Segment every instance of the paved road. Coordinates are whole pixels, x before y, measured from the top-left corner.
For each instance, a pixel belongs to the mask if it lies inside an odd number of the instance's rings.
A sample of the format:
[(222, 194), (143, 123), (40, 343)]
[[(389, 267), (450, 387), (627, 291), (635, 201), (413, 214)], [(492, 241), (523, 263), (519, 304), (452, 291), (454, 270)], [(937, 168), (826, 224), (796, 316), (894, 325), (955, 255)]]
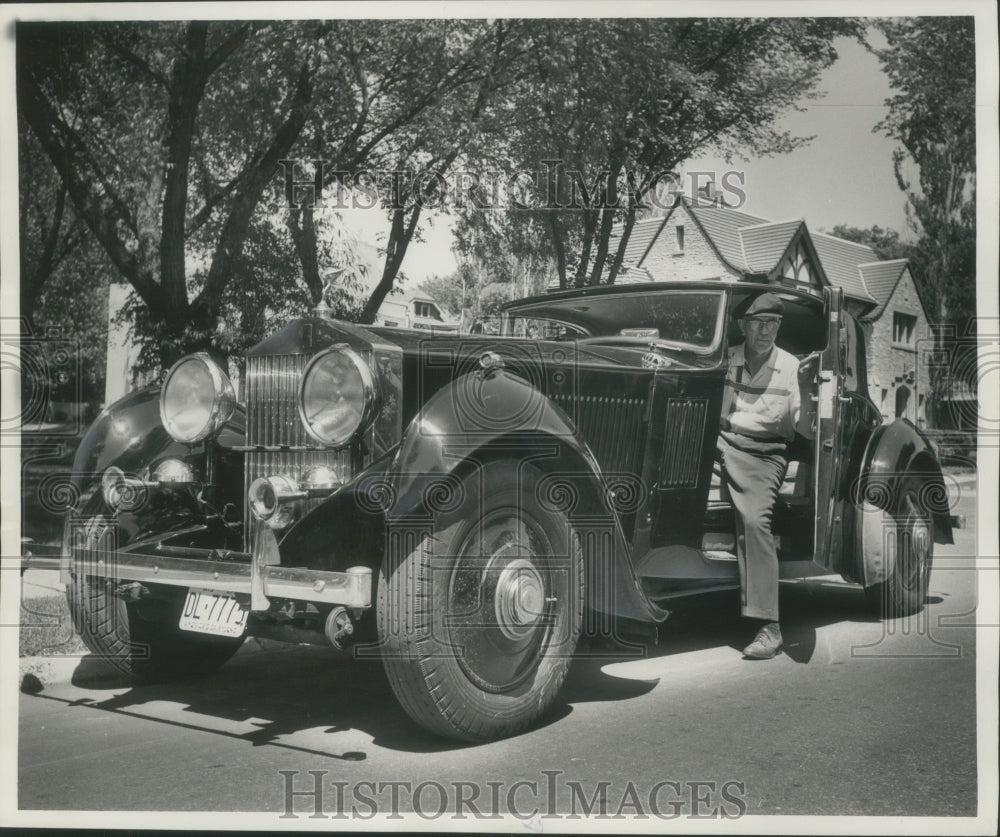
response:
[[(977, 809), (974, 612), (977, 575), (968, 556), (974, 555), (974, 497), (967, 491), (957, 510), (969, 518), (954, 547), (940, 547), (928, 605), (922, 615), (883, 623), (868, 616), (860, 589), (822, 582), (783, 585), (782, 600), (787, 652), (770, 662), (744, 662), (738, 650), (748, 638), (729, 595), (704, 598), (671, 617), (659, 645), (644, 659), (578, 659), (555, 711), (544, 726), (513, 739), (477, 746), (454, 746), (420, 732), (399, 709), (377, 664), (358, 665), (315, 647), (238, 654), (217, 676), (168, 685), (131, 688), (121, 683), (48, 685), (40, 694), (20, 696), (19, 804), (26, 809), (264, 812), (261, 825), (286, 825), (287, 790), (308, 791), (320, 779), (323, 811), (333, 815), (339, 806), (365, 817), (374, 806), (389, 814), (394, 786), (364, 783), (409, 782), (395, 787), (399, 808), (433, 813), (441, 806), (454, 811), (464, 794), (466, 813), (569, 811), (597, 791), (610, 813), (790, 814), (971, 815)], [(291, 797), (304, 825), (316, 806), (316, 796)], [(84, 660), (75, 678), (80, 682), (91, 664)]]

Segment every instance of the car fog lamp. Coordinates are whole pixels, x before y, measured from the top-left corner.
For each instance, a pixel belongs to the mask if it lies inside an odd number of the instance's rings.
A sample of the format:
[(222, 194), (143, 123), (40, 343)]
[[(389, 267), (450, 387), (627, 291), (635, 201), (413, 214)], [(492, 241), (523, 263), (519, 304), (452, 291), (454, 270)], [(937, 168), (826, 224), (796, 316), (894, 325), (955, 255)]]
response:
[(167, 375), (161, 391), (160, 404), (160, 416), (164, 427), (175, 440), (186, 443), (193, 443), (204, 439), (218, 431), (233, 413), (236, 403), (235, 393), (232, 383), (222, 368), (205, 353), (197, 353), (183, 358), (173, 365)]
[(299, 396), (299, 414), (307, 431), (312, 438), (324, 445), (339, 447), (346, 444), (358, 433), (370, 425), (377, 409), (378, 391), (370, 367), (356, 352), (345, 346), (336, 346), (316, 356), (308, 365), (303, 375)]
[(343, 482), (336, 470), (327, 466), (321, 465), (309, 468), (302, 476), (301, 482), (303, 489), (316, 491), (323, 490), (331, 490), (336, 488), (343, 484)]
[(192, 466), (180, 459), (171, 458), (165, 460), (156, 466), (151, 476), (153, 482), (168, 484), (189, 484), (197, 482), (197, 476)]
[(292, 478), (281, 475), (261, 477), (252, 482), (248, 491), (248, 502), (251, 513), (258, 519), (275, 529), (284, 528), (294, 521), (297, 511), (297, 503), (306, 497), (306, 492), (300, 490)]
[(141, 480), (133, 477), (129, 477), (119, 468), (111, 465), (103, 474), (101, 484), (102, 494), (106, 504), (117, 511), (134, 511), (144, 504), (148, 495), (146, 484)]

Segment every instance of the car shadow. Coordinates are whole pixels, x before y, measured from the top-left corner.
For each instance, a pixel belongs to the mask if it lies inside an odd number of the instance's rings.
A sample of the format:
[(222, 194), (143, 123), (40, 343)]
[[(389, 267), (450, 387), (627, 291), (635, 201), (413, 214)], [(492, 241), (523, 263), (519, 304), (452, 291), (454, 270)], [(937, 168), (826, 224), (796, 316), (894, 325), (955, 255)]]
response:
[[(352, 730), (369, 735), (373, 746), (404, 752), (433, 753), (484, 746), (442, 739), (418, 727), (400, 707), (378, 659), (357, 660), (320, 646), (288, 646), (251, 640), (218, 673), (161, 684), (132, 685), (95, 656), (85, 656), (73, 674), (72, 682), (89, 694), (68, 704), (121, 714), (246, 741), (250, 746), (273, 746), (333, 759), (359, 762), (368, 758), (352, 735), (350, 749), (338, 746), (342, 734)], [(659, 680), (609, 675), (605, 670), (609, 663), (728, 647), (738, 653), (753, 636), (753, 626), (739, 617), (738, 593), (729, 591), (687, 598), (671, 604), (671, 616), (660, 626), (658, 642), (642, 644), (607, 637), (584, 639), (553, 708), (539, 725), (553, 725), (572, 713), (574, 705), (590, 702), (628, 701), (654, 690)], [(787, 657), (798, 663), (808, 664), (815, 650), (817, 628), (834, 623), (877, 621), (867, 608), (861, 589), (801, 582), (781, 590), (782, 627)], [(143, 705), (164, 702), (183, 707), (182, 713), (144, 712)], [(217, 728), (212, 719), (253, 724), (252, 730), (235, 732)], [(293, 733), (310, 730), (307, 740)], [(44, 692), (36, 697), (60, 699)]]

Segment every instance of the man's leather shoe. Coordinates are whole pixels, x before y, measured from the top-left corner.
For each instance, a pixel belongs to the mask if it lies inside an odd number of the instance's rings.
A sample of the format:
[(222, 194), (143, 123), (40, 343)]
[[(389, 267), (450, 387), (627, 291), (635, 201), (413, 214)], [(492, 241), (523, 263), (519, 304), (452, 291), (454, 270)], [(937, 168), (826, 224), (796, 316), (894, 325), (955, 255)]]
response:
[(769, 622), (760, 629), (752, 643), (743, 650), (744, 657), (752, 659), (771, 659), (780, 651), (783, 642), (778, 622)]

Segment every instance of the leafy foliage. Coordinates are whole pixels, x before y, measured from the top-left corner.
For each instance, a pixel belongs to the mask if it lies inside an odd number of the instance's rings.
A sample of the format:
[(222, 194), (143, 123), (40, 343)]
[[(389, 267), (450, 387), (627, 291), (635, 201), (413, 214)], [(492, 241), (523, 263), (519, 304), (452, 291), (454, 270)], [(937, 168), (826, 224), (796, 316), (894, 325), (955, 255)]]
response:
[[(959, 340), (944, 343), (949, 362), (931, 367), (931, 403), (936, 405), (946, 394), (951, 376), (959, 375), (976, 387), (976, 349), (975, 336), (976, 292), (976, 164), (975, 29), (972, 17), (886, 19), (877, 23), (888, 44), (874, 50), (897, 93), (886, 101), (889, 113), (875, 128), (901, 144), (894, 153), (895, 175), (900, 188), (906, 194), (908, 220), (919, 237), (913, 254), (914, 276), (940, 333), (950, 332)], [(914, 165), (918, 170), (914, 183), (909, 172)]]
[[(935, 313), (942, 319), (964, 325), (975, 316), (975, 201), (976, 197), (975, 88), (975, 39), (973, 18), (951, 17), (882, 20), (878, 26), (888, 43), (884, 48), (874, 50), (897, 93), (885, 102), (890, 112), (876, 128), (902, 145), (893, 153), (897, 181), (907, 197), (908, 216), (919, 237), (917, 249), (924, 261), (924, 270), (917, 274)], [(906, 164), (918, 167), (916, 184), (911, 179)]]
[[(533, 200), (500, 216), (469, 212), (465, 224), (477, 226), (480, 237), (508, 241), (519, 256), (552, 258), (562, 288), (615, 280), (636, 215), (660, 177), (697, 153), (712, 150), (726, 156), (782, 154), (805, 141), (777, 128), (777, 117), (813, 93), (819, 73), (836, 59), (833, 37), (860, 34), (859, 23), (849, 19), (686, 19), (533, 20), (525, 34), (531, 58), (520, 67), (507, 108), (511, 124), (501, 140), (494, 136), (482, 159), (505, 171), (534, 173)], [(619, 221), (625, 225), (617, 252), (609, 252), (612, 226)]]
[[(23, 395), (29, 401), (33, 392), (44, 392), (50, 401), (99, 400), (104, 386), (107, 333), (107, 278), (112, 268), (72, 206), (63, 184), (23, 122), (19, 119), (19, 193), (20, 313), (32, 343), (21, 364)], [(71, 350), (62, 363), (57, 363), (69, 345)], [(33, 356), (40, 351), (45, 359)]]
[[(326, 159), (333, 170), (384, 166), (445, 171), (457, 157), (492, 89), (491, 69), (502, 59), (502, 25), (473, 21), (389, 21), (191, 22), (19, 24), (18, 94), (20, 110), (56, 172), (71, 203), (116, 270), (133, 288), (144, 310), (134, 324), (148, 362), (166, 364), (183, 352), (204, 348), (220, 353), (235, 349), (272, 315), (303, 297), (302, 283), (315, 301), (321, 271), (359, 281), (351, 263), (323, 263), (337, 248), (326, 247), (322, 219), (291, 213), (284, 200), (279, 164), (297, 154), (306, 159)], [(357, 311), (351, 287), (338, 295), (346, 313), (368, 318), (391, 287), (419, 223), (420, 205), (412, 203), (390, 208), (394, 224), (381, 283), (362, 311)], [(284, 234), (275, 230), (275, 220), (288, 223)]]

